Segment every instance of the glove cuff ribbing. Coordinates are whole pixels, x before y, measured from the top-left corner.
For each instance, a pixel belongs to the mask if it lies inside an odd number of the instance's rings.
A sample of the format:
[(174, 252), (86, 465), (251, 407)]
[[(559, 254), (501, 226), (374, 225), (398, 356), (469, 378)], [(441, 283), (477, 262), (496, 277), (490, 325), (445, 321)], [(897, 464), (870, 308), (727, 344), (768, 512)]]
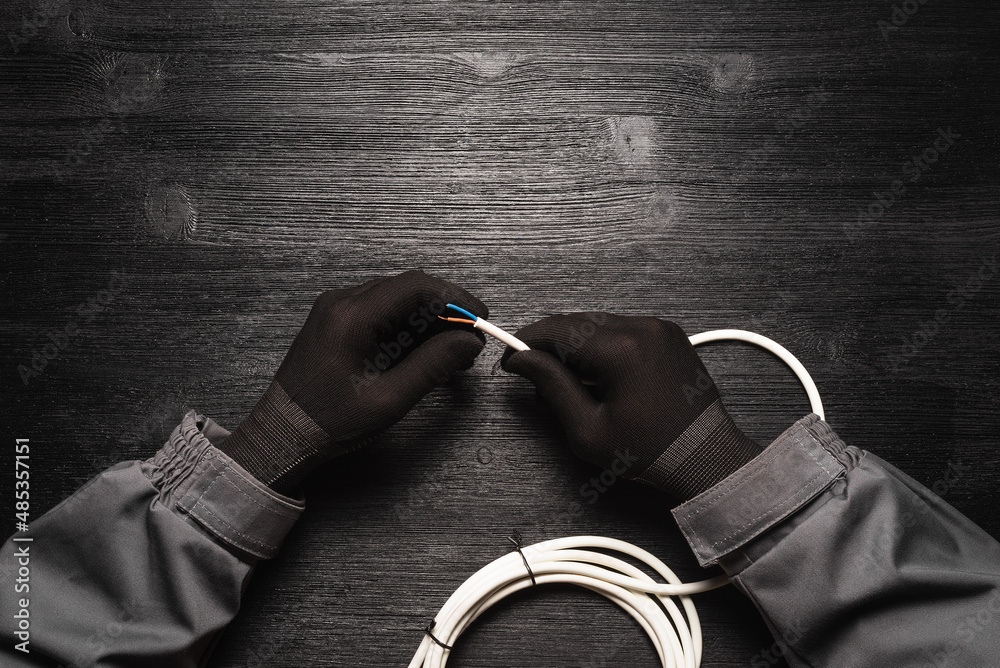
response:
[(761, 447), (742, 432), (726, 412), (720, 399), (715, 399), (688, 427), (648, 468), (635, 478), (640, 481), (686, 500), (694, 497), (717, 484), (761, 453)]
[(248, 416), (227, 439), (217, 446), (257, 479), (276, 491), (287, 493), (294, 489), (306, 474), (321, 463), (346, 451), (332, 446), (331, 437), (291, 400), (277, 381), (273, 381)]

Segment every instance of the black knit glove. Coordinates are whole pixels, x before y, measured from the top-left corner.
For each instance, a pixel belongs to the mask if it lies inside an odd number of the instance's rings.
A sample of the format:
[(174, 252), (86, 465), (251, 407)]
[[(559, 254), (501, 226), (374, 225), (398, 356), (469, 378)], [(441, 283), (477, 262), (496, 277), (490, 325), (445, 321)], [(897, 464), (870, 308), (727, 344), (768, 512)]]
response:
[(567, 433), (571, 448), (583, 459), (687, 500), (710, 488), (759, 454), (760, 447), (740, 431), (723, 408), (717, 388), (682, 330), (673, 323), (649, 317), (623, 317), (602, 313), (580, 313), (548, 317), (519, 330), (515, 335), (533, 349), (520, 353), (508, 348), (502, 359), (503, 368), (528, 378), (554, 410)]
[(306, 474), (326, 460), (351, 450), (402, 418), (429, 391), (448, 380), (453, 372), (469, 367), (485, 344), (480, 333), (453, 329), (435, 316), (444, 312), (446, 302), (460, 303), (484, 318), (489, 312), (478, 299), (451, 283), (416, 270), (396, 276), (378, 279), (354, 288), (327, 291), (319, 296), (270, 385), (246, 419), (218, 447), (265, 484), (284, 494), (292, 490)]

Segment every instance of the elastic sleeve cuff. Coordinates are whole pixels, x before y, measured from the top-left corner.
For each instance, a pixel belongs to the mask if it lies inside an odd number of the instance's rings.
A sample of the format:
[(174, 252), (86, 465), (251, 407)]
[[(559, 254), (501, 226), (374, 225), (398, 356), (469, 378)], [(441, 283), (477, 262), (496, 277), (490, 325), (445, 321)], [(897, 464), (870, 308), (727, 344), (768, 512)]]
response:
[(702, 566), (714, 565), (719, 559), (749, 542), (794, 513), (845, 474), (856, 462), (857, 449), (846, 446), (825, 422), (813, 413), (793, 425), (754, 459), (710, 489), (674, 509), (673, 514), (684, 535)]
[(207, 436), (224, 437), (229, 433), (211, 420), (189, 411), (161, 449), (151, 458), (143, 463), (144, 473), (159, 490), (159, 501), (176, 512), (187, 515), (220, 540), (252, 556), (268, 560), (276, 555), (284, 538), (304, 510), (304, 500), (282, 496), (257, 480), (226, 454), (213, 446)]

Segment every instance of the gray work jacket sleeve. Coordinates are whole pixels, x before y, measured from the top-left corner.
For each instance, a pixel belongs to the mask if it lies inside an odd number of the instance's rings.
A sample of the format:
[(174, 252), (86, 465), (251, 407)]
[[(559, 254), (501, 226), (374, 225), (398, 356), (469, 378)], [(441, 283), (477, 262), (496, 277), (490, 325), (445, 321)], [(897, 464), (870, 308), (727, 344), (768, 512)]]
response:
[[(796, 423), (754, 460), (715, 487), (677, 508), (674, 515), (702, 565), (718, 563), (759, 608), (792, 667), (1000, 667), (1000, 544), (928, 490), (874, 455), (846, 445), (815, 415)], [(7, 592), (0, 600), (0, 664), (12, 668), (51, 666), (110, 668), (202, 665), (223, 628), (232, 620), (255, 561), (275, 555), (283, 538), (303, 509), (302, 501), (280, 496), (258, 482), (209, 442), (227, 436), (225, 429), (190, 412), (160, 451), (146, 462), (123, 462), (102, 473), (5, 544), (0, 553), (0, 580)], [(769, 666), (777, 659), (769, 653), (751, 659), (751, 666)], [(19, 579), (29, 588), (12, 596)]]
[(754, 460), (711, 489), (675, 509), (674, 516), (702, 565), (721, 564), (733, 583), (755, 602), (777, 640), (776, 652), (766, 650), (750, 660), (751, 667), (771, 666), (782, 653), (792, 667), (853, 668), (983, 668), (1000, 666), (1000, 544), (931, 491), (871, 453), (847, 445), (814, 414), (794, 424)]
[(237, 613), (244, 588), (256, 560), (274, 557), (284, 537), (304, 509), (302, 500), (280, 496), (256, 480), (210, 442), (228, 437), (226, 429), (192, 411), (186, 415), (162, 448), (150, 460), (119, 463), (97, 475), (66, 500), (30, 524), (30, 530), (13, 535), (0, 550), (0, 639), (0, 665), (7, 667), (123, 668), (192, 667), (202, 665), (222, 630)]

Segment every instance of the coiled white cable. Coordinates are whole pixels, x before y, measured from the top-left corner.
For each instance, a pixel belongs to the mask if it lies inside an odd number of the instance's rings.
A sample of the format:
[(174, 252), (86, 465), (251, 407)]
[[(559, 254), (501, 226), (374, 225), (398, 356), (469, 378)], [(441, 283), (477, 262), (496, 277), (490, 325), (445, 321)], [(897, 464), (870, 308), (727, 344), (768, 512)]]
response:
[[(577, 536), (544, 541), (498, 558), (478, 571), (456, 590), (441, 609), (410, 663), (408, 668), (444, 668), (452, 645), (481, 614), (512, 593), (539, 584), (562, 583), (582, 586), (603, 595), (627, 612), (648, 633), (664, 668), (699, 668), (702, 657), (702, 636), (699, 618), (690, 595), (718, 588), (729, 583), (725, 575), (699, 582), (682, 583), (670, 569), (652, 554), (627, 542), (605, 537)], [(819, 393), (809, 373), (788, 350), (766, 337), (743, 330), (716, 330), (689, 337), (692, 345), (721, 340), (742, 340), (770, 350), (790, 366), (805, 387), (813, 413), (825, 420)], [(511, 345), (510, 338), (525, 349), (529, 348), (508, 333), (463, 310), (485, 331)], [(600, 549), (627, 555), (643, 563), (663, 578), (666, 583), (658, 583), (637, 567), (615, 556), (595, 551)], [(674, 601), (679, 601), (683, 614)]]
[[(726, 575), (699, 582), (683, 584), (670, 569), (653, 555), (624, 541), (596, 536), (579, 536), (550, 540), (526, 547), (522, 551), (538, 585), (553, 583), (566, 583), (585, 587), (605, 596), (631, 615), (649, 635), (664, 668), (697, 668), (701, 664), (702, 640), (700, 623), (690, 595), (721, 587), (729, 583)], [(440, 643), (451, 646), (476, 618), (499, 601), (517, 591), (534, 586), (520, 554), (512, 552), (482, 568), (453, 593), (436, 617), (432, 632)], [(426, 634), (408, 667), (413, 668), (445, 668), (449, 651)], [(667, 583), (658, 583), (640, 569), (616, 557), (594, 551), (604, 549), (626, 554), (644, 563), (661, 576)], [(683, 614), (671, 597), (677, 597), (684, 610)]]

